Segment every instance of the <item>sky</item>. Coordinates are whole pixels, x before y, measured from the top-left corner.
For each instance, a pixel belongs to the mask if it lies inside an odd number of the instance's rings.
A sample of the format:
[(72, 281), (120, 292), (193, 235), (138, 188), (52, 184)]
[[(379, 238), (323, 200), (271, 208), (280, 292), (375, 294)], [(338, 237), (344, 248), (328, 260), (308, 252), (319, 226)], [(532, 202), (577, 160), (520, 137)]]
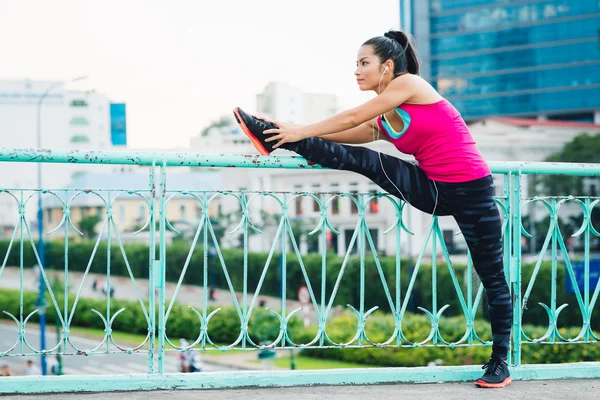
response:
[(271, 81), (285, 82), (306, 92), (333, 93), (337, 95), (340, 110), (347, 109), (367, 101), (369, 95), (358, 90), (353, 73), (359, 47), (365, 40), (399, 27), (399, 0), (215, 0), (211, 1), (189, 0), (101, 0), (0, 0), (0, 79), (65, 80), (87, 75), (87, 80), (70, 84), (67, 88), (75, 90), (95, 90), (105, 94), (114, 102), (127, 102), (129, 147), (149, 149), (182, 148), (209, 123), (239, 106), (251, 112), (256, 108), (256, 96)]

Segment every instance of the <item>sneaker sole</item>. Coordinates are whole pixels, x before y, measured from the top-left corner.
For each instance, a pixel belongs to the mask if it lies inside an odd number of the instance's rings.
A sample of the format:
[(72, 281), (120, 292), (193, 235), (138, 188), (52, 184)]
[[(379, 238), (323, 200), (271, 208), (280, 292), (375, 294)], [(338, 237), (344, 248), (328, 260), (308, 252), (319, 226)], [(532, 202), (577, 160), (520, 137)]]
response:
[(512, 381), (510, 377), (509, 377), (502, 382), (497, 384), (491, 384), (486, 382), (482, 380), (475, 381), (475, 385), (482, 388), (502, 388), (507, 386), (510, 385)]
[(266, 150), (266, 149), (262, 144), (256, 137), (247, 127), (243, 121), (237, 107), (233, 111), (235, 117), (238, 124), (242, 129), (242, 130), (251, 141), (255, 148), (263, 155), (270, 155), (270, 152)]

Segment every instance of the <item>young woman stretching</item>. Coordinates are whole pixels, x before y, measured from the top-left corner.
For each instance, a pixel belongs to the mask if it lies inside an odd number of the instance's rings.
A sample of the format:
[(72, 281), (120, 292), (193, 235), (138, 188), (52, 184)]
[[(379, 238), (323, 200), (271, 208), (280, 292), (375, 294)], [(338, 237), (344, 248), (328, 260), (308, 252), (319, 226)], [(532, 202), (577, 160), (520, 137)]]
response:
[[(262, 154), (267, 155), (279, 147), (293, 151), (311, 161), (327, 168), (356, 172), (370, 179), (384, 190), (406, 201), (421, 211), (438, 216), (453, 216), (462, 232), (471, 254), (474, 265), (488, 296), (493, 343), (491, 359), (483, 366), (485, 373), (475, 384), (482, 387), (504, 387), (510, 384), (511, 380), (506, 362), (512, 325), (512, 303), (503, 268), (503, 250), (500, 214), (494, 200), (494, 185), (490, 170), (478, 150), (464, 121), (458, 111), (429, 84), (419, 76), (419, 63), (415, 51), (406, 35), (398, 30), (367, 40), (360, 48), (357, 59), (356, 79), (361, 91), (376, 91), (377, 96), (363, 105), (336, 115), (321, 122), (306, 126), (295, 126), (275, 121), (267, 121), (251, 116), (236, 108), (233, 113), (241, 127)], [(414, 155), (419, 166), (363, 147), (343, 145), (371, 142), (380, 138), (389, 141), (402, 153)]]

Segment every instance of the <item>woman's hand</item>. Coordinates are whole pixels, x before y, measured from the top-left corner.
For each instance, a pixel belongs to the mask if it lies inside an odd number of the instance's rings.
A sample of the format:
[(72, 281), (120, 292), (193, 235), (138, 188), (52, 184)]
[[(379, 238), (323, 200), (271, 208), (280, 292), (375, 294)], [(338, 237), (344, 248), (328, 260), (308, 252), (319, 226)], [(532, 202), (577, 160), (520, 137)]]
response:
[(276, 148), (286, 143), (296, 142), (304, 138), (297, 135), (297, 132), (302, 129), (302, 125), (291, 124), (273, 120), (268, 117), (260, 115), (254, 115), (254, 117), (258, 118), (266, 122), (272, 123), (278, 127), (277, 129), (272, 129), (263, 131), (263, 134), (269, 134), (276, 135), (270, 138), (264, 140), (268, 142), (276, 140), (280, 141), (272, 147)]
[(273, 121), (272, 122), (279, 128), (275, 129), (264, 130), (263, 134), (269, 134), (273, 136), (264, 140), (267, 142), (278, 141), (272, 148), (277, 148), (286, 143), (290, 143), (297, 142), (301, 140), (306, 138), (303, 132), (302, 126), (289, 124)]

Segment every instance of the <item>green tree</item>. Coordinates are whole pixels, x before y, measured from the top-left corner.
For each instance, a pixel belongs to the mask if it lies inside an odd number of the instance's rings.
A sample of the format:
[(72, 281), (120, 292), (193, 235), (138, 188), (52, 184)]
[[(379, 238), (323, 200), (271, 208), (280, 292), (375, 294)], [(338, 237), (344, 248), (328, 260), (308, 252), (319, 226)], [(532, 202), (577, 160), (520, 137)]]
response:
[(228, 116), (223, 116), (217, 120), (213, 121), (206, 127), (201, 131), (201, 136), (208, 136), (209, 131), (213, 128), (221, 128), (232, 124), (232, 119)]
[(82, 233), (89, 239), (95, 235), (95, 228), (100, 220), (97, 215), (87, 216), (82, 218), (79, 222), (79, 228)]
[(317, 233), (310, 235), (308, 234), (316, 227), (317, 223), (316, 218), (295, 218), (290, 221), (292, 232), (298, 244), (299, 244), (302, 238), (306, 238), (307, 247), (309, 252), (314, 252), (318, 251), (319, 234)]
[(211, 225), (218, 243), (221, 243), (224, 236), (228, 228), (232, 225), (233, 221), (234, 213), (230, 212), (226, 213), (219, 212), (216, 217), (211, 217), (210, 220)]
[[(600, 186), (600, 177), (589, 177), (554, 175), (545, 175), (537, 178), (536, 183), (541, 184), (544, 194), (555, 196), (578, 195), (589, 195), (594, 196), (598, 195), (597, 191)], [(600, 134), (591, 135), (587, 133), (582, 133), (564, 146), (563, 150), (548, 157), (545, 161), (551, 162), (600, 163)], [(589, 184), (584, 186), (584, 181)]]
[[(536, 176), (535, 186), (542, 195), (561, 196), (573, 195), (578, 196), (598, 196), (600, 187), (600, 177), (591, 177), (556, 175)], [(571, 142), (567, 143), (561, 151), (548, 157), (545, 161), (552, 162), (600, 163), (600, 134), (593, 135), (586, 133), (582, 133), (574, 138)], [(574, 233), (581, 225), (583, 221), (583, 213), (578, 215), (569, 217), (568, 221), (559, 220), (564, 239)], [(592, 224), (597, 230), (600, 226), (600, 207), (596, 206), (592, 211), (591, 218)], [(548, 221), (538, 221), (535, 228), (539, 232), (547, 232)], [(593, 237), (591, 241), (592, 250), (600, 247), (600, 240)], [(544, 236), (537, 238), (536, 248), (540, 247)]]

